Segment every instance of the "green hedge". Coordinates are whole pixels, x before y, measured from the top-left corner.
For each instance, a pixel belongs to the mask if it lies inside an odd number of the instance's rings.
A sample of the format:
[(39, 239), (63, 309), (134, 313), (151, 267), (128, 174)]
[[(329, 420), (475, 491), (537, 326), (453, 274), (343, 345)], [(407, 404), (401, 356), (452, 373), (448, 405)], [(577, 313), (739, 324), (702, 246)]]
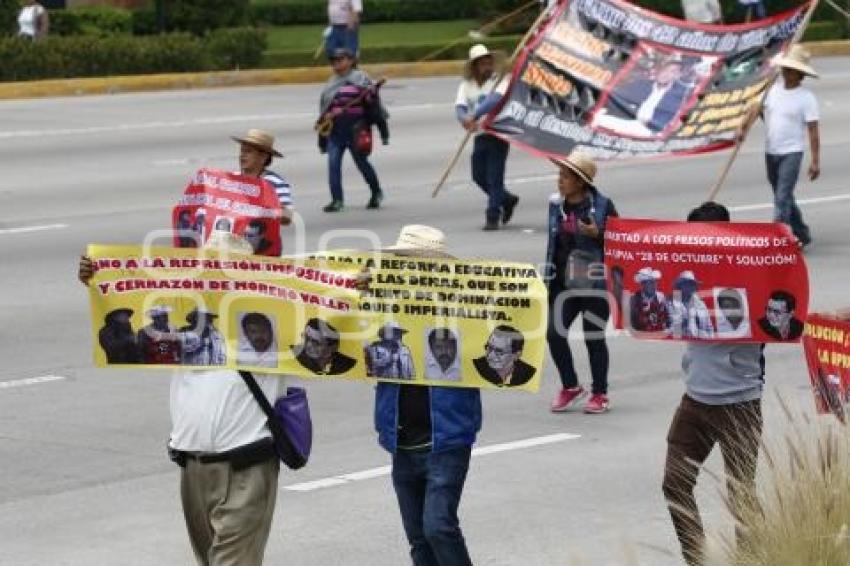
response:
[[(402, 62), (415, 62), (445, 46), (442, 44), (372, 47), (361, 47), (361, 59), (368, 64), (377, 63)], [(282, 51), (265, 53), (261, 63), (261, 67), (276, 68), (314, 66), (324, 66), (328, 64), (324, 58), (314, 59), (314, 51)], [(499, 50), (509, 54), (513, 51), (521, 36), (512, 36), (492, 37), (487, 39), (487, 46), (492, 49)], [(471, 43), (465, 42), (454, 46), (441, 53), (437, 59), (446, 60), (459, 60), (466, 59)]]
[(199, 71), (257, 67), (260, 62), (266, 46), (264, 32), (251, 28), (238, 28), (215, 31), (202, 38), (186, 33), (165, 34), (154, 37), (136, 37), (121, 35), (98, 37), (90, 36), (50, 37), (42, 42), (32, 42), (13, 37), (0, 38), (0, 80), (7, 81), (61, 78)]
[(128, 34), (132, 32), (133, 26), (133, 13), (127, 10), (108, 6), (89, 6), (80, 8), (49, 10), (50, 22), (50, 34), (67, 36), (74, 35), (90, 35), (101, 36), (117, 34)]
[(20, 4), (19, 0), (0, 0), (0, 36), (7, 34), (13, 34), (17, 32), (17, 16), (20, 9)]

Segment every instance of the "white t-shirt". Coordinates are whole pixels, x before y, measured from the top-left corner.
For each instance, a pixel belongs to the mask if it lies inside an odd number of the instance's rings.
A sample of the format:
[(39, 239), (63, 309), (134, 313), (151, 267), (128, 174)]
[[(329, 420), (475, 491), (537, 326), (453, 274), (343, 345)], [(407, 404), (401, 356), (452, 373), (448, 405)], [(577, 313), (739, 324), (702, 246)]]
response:
[(713, 23), (721, 20), (721, 12), (720, 5), (718, 0), (682, 0), (682, 6), (684, 14), (686, 20), (702, 23)]
[(781, 76), (771, 88), (765, 98), (764, 105), (764, 117), (766, 128), (766, 153), (774, 155), (782, 155), (790, 153), (805, 151), (807, 123), (819, 121), (819, 112), (817, 100), (812, 92), (801, 86), (791, 89), (786, 89)]
[(37, 28), (38, 18), (44, 13), (45, 9), (40, 4), (34, 4), (34, 5), (23, 7), (20, 12), (18, 18), (19, 34), (34, 38), (37, 34)]
[(328, 16), (330, 25), (348, 25), (350, 21), (351, 12), (362, 13), (363, 9), (362, 4), (362, 0), (328, 0)]
[[(170, 396), (172, 427), (170, 446), (178, 450), (217, 453), (226, 451), (272, 436), (266, 424), (267, 417), (236, 370), (176, 371), (172, 378)], [(285, 376), (254, 373), (255, 379), (271, 404), (285, 391)]]
[(488, 96), (492, 91), (502, 95), (507, 91), (509, 80), (507, 76), (503, 77), (496, 87), (496, 82), (499, 76), (495, 73), (486, 81), (480, 85), (473, 79), (463, 81), (458, 88), (455, 105), (462, 105), (468, 108), (469, 113), (474, 114), (477, 108)]

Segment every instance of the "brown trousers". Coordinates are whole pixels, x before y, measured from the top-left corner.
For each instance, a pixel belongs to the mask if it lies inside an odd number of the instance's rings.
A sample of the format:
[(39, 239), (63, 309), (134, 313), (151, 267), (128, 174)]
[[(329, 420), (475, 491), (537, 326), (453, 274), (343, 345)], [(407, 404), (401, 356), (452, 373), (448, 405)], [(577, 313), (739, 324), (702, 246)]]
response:
[[(663, 491), (685, 561), (692, 566), (701, 564), (703, 559), (704, 531), (694, 495), (694, 491), (700, 466), (704, 463), (716, 443), (720, 445), (726, 473), (727, 491), (732, 513), (737, 520), (744, 505), (755, 503), (755, 478), (762, 427), (761, 402), (757, 400), (737, 404), (713, 406), (700, 403), (685, 395), (674, 416), (667, 437), (668, 446), (663, 484)], [(742, 531), (736, 528), (739, 539)]]
[(261, 566), (270, 530), (277, 494), (279, 461), (276, 457), (244, 469), (234, 470), (229, 462), (202, 463), (190, 458), (182, 470), (181, 483), (181, 496), (184, 514), (193, 550), (200, 566)]

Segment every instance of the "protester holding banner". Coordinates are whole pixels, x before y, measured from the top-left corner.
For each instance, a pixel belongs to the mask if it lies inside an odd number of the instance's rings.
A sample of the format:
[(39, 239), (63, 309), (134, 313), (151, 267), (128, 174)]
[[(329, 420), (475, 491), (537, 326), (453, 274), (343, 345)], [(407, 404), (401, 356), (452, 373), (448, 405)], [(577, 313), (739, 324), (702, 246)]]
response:
[[(455, 106), (457, 120), (468, 132), (477, 132), (480, 119), (494, 109), (507, 89), (507, 78), (502, 78), (502, 74), (496, 70), (495, 54), (489, 51), (485, 45), (477, 44), (470, 49), (469, 58), (464, 67), (464, 79), (458, 89)], [(473, 180), (487, 196), (484, 231), (498, 230), (500, 221), (504, 224), (509, 222), (519, 201), (519, 197), (506, 191), (504, 182), (506, 162), (509, 150), (509, 144), (494, 136), (480, 131), (475, 137), (472, 158), (472, 170)]]
[[(477, 388), (432, 387), (379, 382), (376, 387), (375, 410), (375, 424), (380, 445), (392, 454), (392, 478), (414, 566), (435, 565), (471, 566), (472, 562), (459, 523), (457, 513), (470, 462), (471, 450), (482, 422), (480, 392)], [(404, 226), (392, 253), (420, 258), (450, 258), (444, 248), (444, 235), (440, 230), (427, 226)]]
[(795, 200), (794, 191), (799, 175), (804, 154), (807, 132), (811, 151), (811, 161), (808, 171), (809, 179), (813, 181), (820, 176), (819, 112), (817, 100), (810, 90), (801, 85), (806, 76), (817, 78), (817, 73), (810, 65), (810, 55), (807, 49), (800, 45), (793, 45), (788, 54), (779, 58), (778, 63), (781, 68), (781, 76), (774, 84), (765, 97), (762, 112), (766, 128), (766, 159), (767, 173), (774, 195), (774, 219), (789, 225), (802, 246), (810, 245), (812, 239), (809, 228), (803, 220), (802, 214)]
[[(728, 476), (727, 487), (731, 507), (737, 518), (739, 510), (755, 498), (755, 476), (762, 425), (761, 402), (764, 378), (763, 344), (716, 341), (709, 343), (689, 341), (681, 364), (685, 372), (685, 392), (671, 423), (667, 438), (668, 445), (663, 483), (663, 491), (685, 561), (691, 566), (703, 565), (704, 532), (694, 493), (699, 469), (715, 445), (719, 443)], [(729, 212), (723, 205), (708, 201), (692, 211), (687, 218), (692, 222), (729, 222)]]
[[(328, 154), (329, 184), (332, 201), (322, 209), (327, 213), (340, 212), (344, 206), (344, 198), (342, 182), (342, 162), (345, 152), (349, 150), (357, 168), (370, 188), (371, 196), (367, 204), (367, 209), (378, 209), (384, 197), (377, 175), (368, 158), (372, 148), (372, 126), (377, 125), (384, 146), (389, 144), (388, 113), (381, 103), (377, 87), (363, 71), (355, 68), (355, 53), (347, 48), (338, 48), (331, 55), (330, 60), (334, 74), (327, 82), (320, 96), (320, 117), (317, 122), (320, 152)], [(328, 133), (320, 129), (329, 119), (331, 126)]]
[(722, 14), (719, 0), (682, 0), (682, 7), (685, 18), (687, 20), (704, 24), (718, 24), (722, 23)]
[[(181, 500), (192, 547), (199, 565), (259, 566), (262, 562), (276, 501), (279, 462), (266, 415), (237, 371), (230, 369), (178, 370), (172, 378), (170, 398), (172, 429), (168, 446), (170, 458), (181, 467)], [(168, 307), (155, 305), (148, 313), (153, 322), (139, 333), (143, 363), (181, 363), (181, 345), (193, 344), (184, 363), (224, 363), (222, 336), (211, 326), (216, 314), (198, 307), (186, 318), (190, 325), (176, 332), (168, 321)], [(213, 234), (206, 246), (230, 254), (252, 254), (253, 248), (247, 241), (232, 234)], [(285, 392), (284, 375), (253, 374), (264, 395), (272, 402)], [(84, 255), (80, 260), (78, 278), (87, 286), (94, 275), (94, 262)]]
[[(268, 169), (274, 157), (283, 157), (282, 153), (274, 147), (275, 138), (270, 133), (256, 129), (251, 129), (243, 137), (232, 137), (233, 140), (240, 144), (239, 164), (241, 173), (248, 176), (259, 177), (271, 184), (280, 203), (282, 210), (280, 222), (283, 226), (291, 224), (293, 202), (292, 197), (292, 188), (289, 182), (278, 174)], [(257, 255), (267, 255), (257, 251), (258, 244), (252, 242), (253, 235), (246, 232), (245, 237), (253, 246)], [(254, 231), (264, 230), (265, 225), (261, 223), (252, 227)]]
[(579, 384), (568, 340), (568, 331), (575, 319), (581, 314), (585, 341), (589, 356), (592, 379), (592, 394), (584, 409), (588, 413), (603, 413), (609, 409), (608, 382), (609, 355), (605, 339), (605, 327), (610, 314), (604, 274), (604, 234), (607, 218), (618, 215), (614, 203), (594, 186), (597, 167), (591, 159), (576, 151), (564, 158), (554, 161), (559, 168), (558, 192), (550, 199), (548, 225), (549, 232), (546, 263), (550, 312), (547, 339), (552, 357), (560, 376), (562, 387), (550, 406), (553, 412), (565, 411), (586, 393)]

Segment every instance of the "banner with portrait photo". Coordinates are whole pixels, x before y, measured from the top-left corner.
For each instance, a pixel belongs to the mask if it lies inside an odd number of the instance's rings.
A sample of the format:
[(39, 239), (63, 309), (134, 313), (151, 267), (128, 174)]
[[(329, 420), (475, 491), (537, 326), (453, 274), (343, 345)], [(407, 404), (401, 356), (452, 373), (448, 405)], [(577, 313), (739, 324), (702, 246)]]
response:
[(812, 313), (806, 320), (802, 341), (817, 412), (821, 414), (834, 414), (842, 423), (846, 423), (848, 406), (850, 402), (850, 320), (826, 314)]
[(787, 226), (777, 223), (727, 222), (690, 222), (610, 218), (605, 233), (605, 272), (614, 314), (615, 328), (626, 329), (637, 338), (679, 340), (761, 342), (799, 342), (808, 310), (809, 288), (807, 268), (802, 253)]
[[(333, 377), (357, 381), (385, 380), (412, 384), (537, 390), (543, 361), (546, 320), (546, 290), (532, 265), (452, 260), (410, 260), (386, 254), (331, 253), (335, 259), (283, 258), (218, 254), (209, 250), (90, 245), (87, 253), (97, 268), (90, 286), (95, 363), (100, 366), (228, 368), (311, 377)], [(368, 266), (373, 280), (366, 292), (357, 291), (357, 280)]]
[(282, 211), (280, 203), (273, 186), (263, 179), (211, 169), (202, 168), (193, 176), (172, 213), (172, 223), (174, 231), (174, 246), (184, 248), (201, 248), (214, 231), (225, 232), (242, 237), (252, 245), (255, 254), (280, 256), (282, 247), (279, 228)]
[(787, 49), (809, 6), (807, 2), (789, 11), (750, 23), (731, 25), (710, 25), (675, 19), (643, 9), (624, 0), (562, 0), (536, 34), (532, 35), (513, 68), (511, 86), (496, 111), (490, 114), (485, 124), (487, 131), (517, 146), (546, 157), (559, 157), (577, 149), (599, 159), (702, 153), (729, 147), (751, 104), (757, 102), (768, 85), (775, 68), (774, 57)]

